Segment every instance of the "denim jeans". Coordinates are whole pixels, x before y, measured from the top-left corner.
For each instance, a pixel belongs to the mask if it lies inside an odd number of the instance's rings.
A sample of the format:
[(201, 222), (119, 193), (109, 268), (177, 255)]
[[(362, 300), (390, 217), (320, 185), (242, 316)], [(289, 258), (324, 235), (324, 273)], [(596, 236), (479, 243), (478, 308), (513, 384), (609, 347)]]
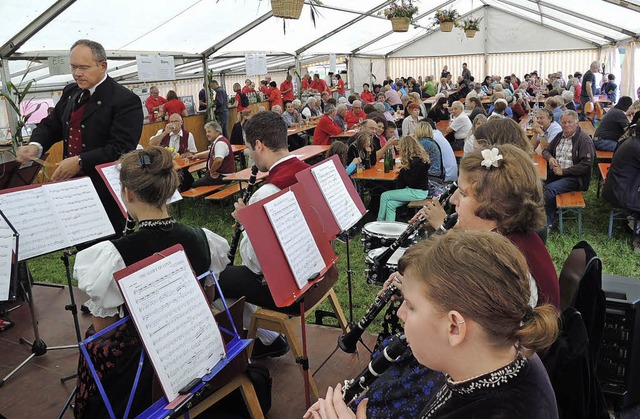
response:
[(557, 209), (555, 196), (567, 192), (576, 191), (580, 190), (580, 186), (578, 177), (572, 176), (567, 176), (546, 184), (544, 190), (545, 209), (547, 217), (547, 225), (550, 226), (553, 224)]
[(596, 150), (609, 151), (614, 151), (618, 144), (618, 142), (614, 140), (605, 139), (601, 138), (598, 138), (593, 141)]

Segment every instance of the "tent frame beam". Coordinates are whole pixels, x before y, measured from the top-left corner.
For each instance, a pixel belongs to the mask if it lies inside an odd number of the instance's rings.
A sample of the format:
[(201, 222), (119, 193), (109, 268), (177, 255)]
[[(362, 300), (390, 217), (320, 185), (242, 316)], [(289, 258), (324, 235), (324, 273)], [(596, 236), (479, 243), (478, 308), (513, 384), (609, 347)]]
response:
[(315, 45), (327, 39), (349, 27), (354, 24), (370, 16), (372, 16), (381, 9), (394, 2), (394, 0), (387, 0), (382, 3), (366, 12), (361, 14), (357, 17), (320, 37), (308, 43), (294, 52), (296, 53), (294, 54), (299, 55)]
[(632, 11), (636, 12), (640, 12), (640, 7), (636, 4), (627, 1), (621, 0), (603, 0), (603, 1), (614, 5), (619, 6)]
[(528, 0), (529, 2), (533, 2), (539, 6), (546, 7), (571, 16), (584, 20), (593, 24), (601, 26), (616, 32), (622, 33), (628, 36), (637, 36), (639, 35), (626, 29), (617, 27), (613, 25), (603, 21), (598, 20), (589, 16), (581, 14), (571, 10), (552, 4), (546, 2), (541, 0)]
[[(590, 30), (580, 26), (567, 22), (563, 21), (556, 17), (543, 13), (540, 9), (539, 13), (540, 17), (546, 19), (560, 23), (567, 26), (603, 39), (609, 42), (616, 42), (613, 38), (607, 36)], [(519, 8), (520, 6), (507, 0), (500, 0), (500, 4), (505, 4), (512, 7)], [(494, 7), (498, 10), (505, 10), (495, 6)]]
[[(354, 55), (363, 49), (377, 42), (394, 33), (393, 31), (389, 31), (371, 40), (355, 49), (351, 51), (351, 54)], [(437, 9), (445, 7), (450, 4), (456, 0), (447, 0), (447, 1), (439, 5), (435, 8), (433, 8), (426, 12), (413, 19), (413, 21), (417, 21), (429, 15), (437, 10)]]
[(0, 57), (7, 58), (16, 52), (20, 47), (65, 10), (73, 4), (77, 0), (58, 0), (40, 15), (27, 25), (0, 48)]
[(270, 9), (270, 11), (259, 17), (250, 23), (223, 39), (201, 53), (206, 57), (208, 57), (241, 36), (258, 26), (273, 16), (273, 13)]

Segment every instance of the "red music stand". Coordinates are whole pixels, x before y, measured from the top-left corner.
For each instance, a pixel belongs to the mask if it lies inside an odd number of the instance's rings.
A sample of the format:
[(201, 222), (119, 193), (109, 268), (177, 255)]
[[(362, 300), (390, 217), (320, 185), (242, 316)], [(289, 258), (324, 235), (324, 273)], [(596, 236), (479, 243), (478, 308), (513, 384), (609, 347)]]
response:
[[(331, 245), (319, 219), (319, 215), (309, 200), (308, 195), (305, 191), (306, 184), (299, 183), (238, 211), (238, 218), (243, 225), (250, 239), (261, 266), (266, 281), (276, 306), (281, 308), (288, 307), (299, 301), (302, 333), (302, 358), (295, 361), (302, 366), (305, 385), (305, 395), (307, 406), (311, 405), (310, 394), (309, 365), (306, 346), (305, 309), (304, 299), (307, 292), (324, 279), (325, 275), (337, 260)], [(320, 271), (316, 279), (311, 280), (300, 290), (265, 209), (264, 205), (290, 191), (294, 193), (301, 210), (325, 264), (325, 268)]]

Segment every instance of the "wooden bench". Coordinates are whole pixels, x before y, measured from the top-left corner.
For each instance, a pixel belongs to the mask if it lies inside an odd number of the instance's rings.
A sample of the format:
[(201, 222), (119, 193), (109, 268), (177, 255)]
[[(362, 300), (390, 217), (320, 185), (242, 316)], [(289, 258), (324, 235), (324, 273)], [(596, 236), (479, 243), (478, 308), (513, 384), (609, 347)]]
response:
[(560, 234), (563, 234), (563, 227), (564, 215), (570, 213), (574, 212), (577, 214), (578, 226), (578, 232), (579, 238), (582, 234), (582, 210), (586, 205), (583, 197), (582, 192), (569, 192), (557, 195), (556, 196), (556, 203), (559, 219), (559, 230)]
[(598, 163), (598, 166), (601, 177), (597, 185), (597, 197), (601, 196), (600, 195), (601, 186), (604, 184), (607, 174), (611, 165), (610, 163)]
[(192, 173), (205, 169), (206, 169), (206, 161), (203, 162), (199, 163), (198, 163), (189, 167), (188, 170), (191, 174)]
[(247, 182), (242, 182), (240, 183), (235, 183), (230, 185), (225, 188), (206, 197), (205, 196), (205, 200), (221, 201), (231, 197), (236, 194), (244, 190), (247, 186)]
[(182, 198), (197, 198), (205, 196), (210, 194), (225, 187), (225, 184), (219, 185), (201, 186), (194, 188), (190, 189), (181, 193)]
[(611, 151), (596, 150), (595, 152), (597, 160), (600, 161), (610, 162), (611, 161), (613, 156), (613, 152)]
[(593, 138), (595, 132), (595, 128), (593, 124), (589, 121), (580, 121), (578, 124), (582, 131), (588, 135), (592, 138)]

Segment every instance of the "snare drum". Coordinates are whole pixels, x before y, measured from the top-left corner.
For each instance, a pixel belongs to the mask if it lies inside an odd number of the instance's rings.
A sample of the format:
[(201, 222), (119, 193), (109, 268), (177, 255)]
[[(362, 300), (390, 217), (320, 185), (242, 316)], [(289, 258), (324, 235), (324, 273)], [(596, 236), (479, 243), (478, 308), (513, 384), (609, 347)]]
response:
[[(409, 224), (400, 222), (395, 222), (378, 221), (367, 223), (362, 230), (362, 236), (363, 250), (367, 255), (372, 249), (376, 249), (382, 247), (388, 247), (395, 242), (398, 237), (405, 231)], [(405, 242), (400, 245), (403, 247), (407, 247), (416, 242), (416, 232), (414, 232)]]
[(388, 278), (390, 274), (397, 271), (398, 262), (407, 249), (403, 247), (399, 248), (394, 252), (385, 265), (381, 266), (376, 270), (374, 262), (375, 258), (387, 249), (389, 247), (383, 247), (381, 248), (373, 249), (366, 255), (366, 263), (365, 276), (367, 283), (383, 284)]

